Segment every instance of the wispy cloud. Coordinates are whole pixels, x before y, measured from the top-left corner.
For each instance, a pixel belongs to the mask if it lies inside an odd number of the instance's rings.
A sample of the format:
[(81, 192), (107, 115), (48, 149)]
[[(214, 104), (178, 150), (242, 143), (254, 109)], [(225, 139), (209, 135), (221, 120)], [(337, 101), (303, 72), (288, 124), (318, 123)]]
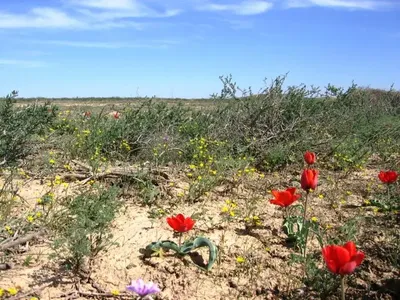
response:
[(36, 68), (43, 67), (47, 66), (47, 64), (43, 62), (39, 61), (23, 60), (5, 59), (0, 59), (0, 65), (7, 65), (19, 67), (30, 68)]
[(271, 2), (255, 0), (242, 1), (242, 2), (238, 4), (223, 4), (207, 3), (197, 6), (197, 10), (208, 11), (221, 11), (230, 12), (239, 15), (253, 15), (260, 14), (264, 13), (272, 8), (273, 4)]
[(136, 0), (63, 0), (64, 5), (62, 9), (50, 7), (35, 7), (23, 13), (13, 13), (5, 11), (0, 11), (0, 29), (21, 28), (52, 28), (97, 30), (98, 29), (113, 28), (132, 27), (138, 29), (144, 28), (138, 22), (134, 22), (132, 18), (164, 18), (176, 16), (183, 10), (174, 8), (156, 10), (145, 4)]
[(288, 0), (286, 4), (287, 8), (297, 8), (315, 6), (325, 7), (354, 9), (373, 10), (390, 6), (392, 4), (386, 1), (368, 0)]
[(76, 5), (89, 7), (103, 9), (131, 9), (138, 5), (139, 4), (135, 1), (129, 0), (69, 0), (68, 2)]
[(30, 42), (49, 45), (62, 46), (81, 48), (93, 48), (110, 49), (133, 48), (166, 48), (180, 43), (179, 41), (171, 40), (154, 40), (148, 41), (141, 43), (134, 43), (102, 42), (82, 41), (60, 40), (35, 40)]
[(39, 8), (34, 8), (25, 14), (15, 14), (0, 12), (0, 28), (28, 28), (26, 27), (35, 28), (71, 28), (82, 27), (84, 23), (76, 19), (69, 16), (64, 12), (57, 9), (46, 7), (41, 7)]

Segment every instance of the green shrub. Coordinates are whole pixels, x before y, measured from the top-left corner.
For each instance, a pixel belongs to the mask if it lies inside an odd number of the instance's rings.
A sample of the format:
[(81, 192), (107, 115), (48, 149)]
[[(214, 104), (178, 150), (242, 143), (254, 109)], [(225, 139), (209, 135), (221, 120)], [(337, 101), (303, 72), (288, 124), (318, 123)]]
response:
[(43, 134), (52, 123), (56, 116), (57, 108), (47, 103), (43, 105), (34, 104), (23, 107), (15, 107), (15, 98), (18, 94), (14, 90), (11, 94), (0, 100), (0, 163), (3, 162), (3, 165), (13, 165), (17, 160), (25, 157), (32, 152), (34, 148), (30, 144), (34, 135)]

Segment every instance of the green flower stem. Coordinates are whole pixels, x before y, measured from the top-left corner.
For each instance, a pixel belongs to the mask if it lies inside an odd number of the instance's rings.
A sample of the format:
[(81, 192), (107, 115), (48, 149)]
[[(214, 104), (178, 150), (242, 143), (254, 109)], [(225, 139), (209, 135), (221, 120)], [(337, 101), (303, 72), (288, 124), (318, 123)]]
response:
[(387, 196), (388, 198), (387, 200), (389, 203), (390, 199), (390, 186), (391, 185), (387, 184)]
[[(306, 196), (304, 207), (303, 218), (303, 229), (306, 228), (306, 223), (307, 211), (307, 207), (308, 201), (309, 191), (307, 191)], [(308, 232), (308, 227), (306, 231), (306, 232), (304, 248), (304, 256), (305, 258), (307, 254), (307, 250)]]
[(345, 277), (343, 274), (341, 277), (341, 300), (345, 300)]
[(306, 196), (304, 207), (303, 217), (303, 221), (302, 230), (305, 230), (305, 235), (304, 250), (303, 255), (304, 253), (304, 262), (303, 277), (305, 278), (307, 274), (307, 247), (308, 235), (309, 231), (308, 228), (306, 228), (307, 207), (308, 201), (309, 191), (307, 191)]

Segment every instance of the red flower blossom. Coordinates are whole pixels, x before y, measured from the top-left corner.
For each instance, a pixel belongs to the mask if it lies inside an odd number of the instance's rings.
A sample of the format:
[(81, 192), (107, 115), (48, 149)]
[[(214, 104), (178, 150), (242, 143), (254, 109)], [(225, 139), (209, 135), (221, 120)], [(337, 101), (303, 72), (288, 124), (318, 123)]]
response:
[(192, 229), (195, 223), (195, 221), (189, 217), (185, 218), (182, 214), (179, 214), (175, 217), (169, 217), (168, 216), (167, 221), (171, 228), (172, 228), (176, 231), (181, 233), (186, 232)]
[(84, 113), (84, 117), (90, 117), (91, 116), (91, 112), (90, 111), (87, 111)]
[(379, 175), (378, 176), (381, 181), (386, 184), (390, 184), (394, 183), (397, 179), (398, 177), (398, 173), (395, 171), (380, 171)]
[(290, 205), (301, 197), (301, 195), (299, 194), (295, 194), (295, 192), (296, 188), (289, 188), (284, 191), (282, 191), (272, 190), (272, 193), (275, 198), (271, 200), (270, 199), (270, 203), (283, 207), (286, 207)]
[(314, 152), (306, 151), (304, 154), (304, 159), (308, 165), (311, 165), (315, 163), (316, 161), (316, 154)]
[(318, 182), (318, 176), (319, 172), (318, 170), (310, 169), (305, 169), (302, 174), (301, 179), (301, 186), (305, 191), (309, 192), (310, 189), (315, 190), (317, 186)]
[(364, 252), (357, 251), (354, 243), (351, 241), (342, 246), (336, 245), (328, 245), (322, 249), (322, 254), (328, 269), (333, 273), (343, 275), (350, 274), (354, 272), (355, 268), (361, 264), (365, 256)]
[(119, 119), (120, 115), (120, 113), (119, 112), (115, 112), (114, 111), (113, 116), (115, 119)]

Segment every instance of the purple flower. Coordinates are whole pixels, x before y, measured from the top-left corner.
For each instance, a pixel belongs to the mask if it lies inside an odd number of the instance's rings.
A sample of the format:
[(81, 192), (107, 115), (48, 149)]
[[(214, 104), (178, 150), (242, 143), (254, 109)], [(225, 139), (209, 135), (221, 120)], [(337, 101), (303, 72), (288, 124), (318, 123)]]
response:
[(139, 279), (135, 281), (130, 282), (132, 283), (126, 287), (127, 290), (131, 292), (137, 293), (139, 296), (144, 297), (148, 295), (153, 294), (160, 292), (160, 290), (157, 285), (156, 283), (150, 282), (146, 283), (141, 279)]

